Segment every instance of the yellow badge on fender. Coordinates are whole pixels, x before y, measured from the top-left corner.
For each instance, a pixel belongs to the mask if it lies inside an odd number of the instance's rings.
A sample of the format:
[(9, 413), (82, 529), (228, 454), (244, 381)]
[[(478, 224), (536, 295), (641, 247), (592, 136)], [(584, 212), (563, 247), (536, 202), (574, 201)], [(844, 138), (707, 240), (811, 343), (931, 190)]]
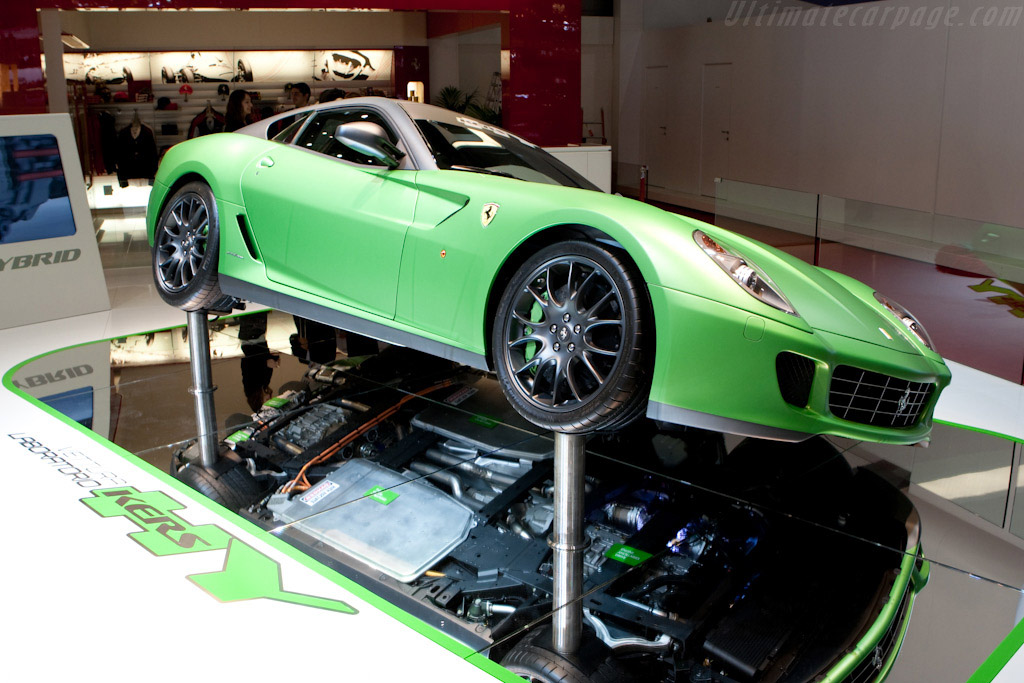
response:
[(481, 216), (481, 223), (483, 227), (487, 227), (492, 222), (500, 208), (498, 204), (492, 203), (487, 203), (483, 205)]

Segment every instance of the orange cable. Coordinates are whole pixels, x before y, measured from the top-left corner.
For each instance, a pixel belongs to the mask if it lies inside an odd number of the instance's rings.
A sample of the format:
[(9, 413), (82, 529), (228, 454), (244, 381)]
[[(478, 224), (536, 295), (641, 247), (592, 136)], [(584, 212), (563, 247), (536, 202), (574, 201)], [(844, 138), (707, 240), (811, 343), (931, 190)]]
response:
[(374, 427), (395, 414), (407, 402), (435, 391), (453, 385), (453, 380), (446, 380), (415, 393), (406, 395), (395, 404), (385, 410), (380, 414), (357, 428), (338, 441), (324, 449), (321, 453), (308, 461), (300, 470), (296, 477), (282, 486), (281, 493), (304, 491), (311, 487), (306, 474), (310, 468), (328, 460), (347, 445), (351, 443)]

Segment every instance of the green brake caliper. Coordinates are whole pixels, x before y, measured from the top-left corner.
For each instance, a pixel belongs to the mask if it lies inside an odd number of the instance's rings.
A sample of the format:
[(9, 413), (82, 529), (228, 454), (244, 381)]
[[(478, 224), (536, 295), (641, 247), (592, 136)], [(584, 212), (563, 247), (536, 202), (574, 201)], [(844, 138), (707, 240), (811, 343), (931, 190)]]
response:
[[(530, 362), (536, 354), (539, 349), (539, 342), (531, 341), (526, 343), (524, 356), (526, 364)], [(530, 312), (530, 320), (534, 322), (543, 322), (543, 312), (539, 302), (534, 302)], [(527, 327), (524, 331), (525, 335), (533, 334), (535, 330), (531, 327)], [(531, 374), (536, 374), (537, 369), (536, 367), (531, 370)]]

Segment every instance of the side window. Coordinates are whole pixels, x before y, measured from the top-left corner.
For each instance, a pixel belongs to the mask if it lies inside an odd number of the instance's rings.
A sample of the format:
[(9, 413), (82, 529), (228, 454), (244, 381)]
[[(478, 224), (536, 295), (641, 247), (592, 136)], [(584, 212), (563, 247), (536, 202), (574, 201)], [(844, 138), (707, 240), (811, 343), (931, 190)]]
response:
[(384, 165), (375, 159), (352, 149), (338, 142), (334, 136), (337, 127), (345, 122), (366, 121), (378, 124), (386, 131), (392, 143), (397, 143), (397, 137), (382, 117), (370, 110), (354, 109), (338, 109), (318, 114), (303, 131), (297, 145), (325, 155), (364, 165), (379, 166)]
[(292, 142), (296, 134), (309, 115), (305, 113), (292, 120), (285, 118), (277, 122), (277, 130), (269, 130), (270, 137), (275, 141), (287, 144)]

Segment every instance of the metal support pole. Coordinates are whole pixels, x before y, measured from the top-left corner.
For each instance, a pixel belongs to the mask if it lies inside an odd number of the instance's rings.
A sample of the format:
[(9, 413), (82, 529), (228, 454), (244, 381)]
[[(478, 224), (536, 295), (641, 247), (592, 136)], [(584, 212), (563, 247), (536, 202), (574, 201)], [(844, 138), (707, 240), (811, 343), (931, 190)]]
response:
[(194, 397), (195, 411), (202, 466), (212, 468), (216, 463), (219, 455), (215, 412), (212, 393), (217, 389), (212, 384), (212, 376), (207, 315), (206, 311), (189, 311), (188, 316), (188, 331), (192, 384), (189, 391)]
[(553, 532), (548, 542), (553, 551), (553, 649), (564, 655), (573, 654), (579, 649), (582, 635), (582, 605), (580, 600), (583, 584), (583, 554), (588, 545), (583, 523), (585, 485), (584, 477), (585, 453), (585, 435), (556, 433), (554, 461), (554, 511)]

